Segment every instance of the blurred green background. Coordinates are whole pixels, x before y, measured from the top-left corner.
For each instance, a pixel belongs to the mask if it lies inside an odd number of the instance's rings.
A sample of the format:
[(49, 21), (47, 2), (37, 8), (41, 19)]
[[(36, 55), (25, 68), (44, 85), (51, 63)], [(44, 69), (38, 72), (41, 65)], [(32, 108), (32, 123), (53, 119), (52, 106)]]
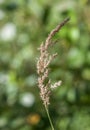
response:
[(51, 67), (50, 77), (54, 83), (56, 80), (62, 80), (62, 85), (53, 92), (51, 96), (50, 114), (54, 124), (56, 130), (90, 130), (90, 0), (0, 0), (0, 130), (50, 130), (50, 127), (47, 116), (39, 96), (39, 91), (37, 85), (37, 81), (36, 64), (39, 53), (37, 49), (43, 40), (44, 41), (50, 31), (58, 25), (65, 18), (69, 16), (71, 19), (69, 23), (63, 27), (59, 33), (53, 39), (58, 39), (58, 43), (51, 49), (53, 53), (57, 52), (58, 54), (57, 58), (52, 62)]

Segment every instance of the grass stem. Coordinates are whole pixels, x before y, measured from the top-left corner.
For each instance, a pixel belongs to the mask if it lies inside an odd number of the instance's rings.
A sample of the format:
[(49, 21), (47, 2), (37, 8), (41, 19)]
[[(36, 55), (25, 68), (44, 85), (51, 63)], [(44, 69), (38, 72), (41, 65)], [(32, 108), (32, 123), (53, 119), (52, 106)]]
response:
[(50, 123), (51, 127), (52, 130), (55, 130), (50, 116), (49, 111), (46, 105), (45, 108), (45, 109)]

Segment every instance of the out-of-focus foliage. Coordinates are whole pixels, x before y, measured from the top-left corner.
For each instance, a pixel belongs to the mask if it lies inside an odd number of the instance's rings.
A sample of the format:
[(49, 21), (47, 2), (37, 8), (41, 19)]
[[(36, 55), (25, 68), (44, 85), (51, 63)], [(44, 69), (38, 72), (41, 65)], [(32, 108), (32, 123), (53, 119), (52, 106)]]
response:
[(39, 96), (39, 91), (37, 87), (36, 60), (39, 55), (37, 49), (43, 40), (44, 41), (50, 31), (59, 23), (65, 18), (69, 16), (71, 19), (69, 23), (65, 26), (62, 29), (53, 39), (58, 39), (58, 43), (52, 49), (52, 53), (58, 52), (58, 56), (55, 61), (51, 65), (51, 69), (50, 76), (53, 82), (58, 80), (58, 79), (62, 80), (62, 86), (56, 90), (52, 93), (52, 98), (50, 108), (50, 113), (54, 123), (57, 130), (90, 130), (90, 1), (88, 0), (27, 0), (0, 0), (0, 130), (50, 130), (48, 120)]

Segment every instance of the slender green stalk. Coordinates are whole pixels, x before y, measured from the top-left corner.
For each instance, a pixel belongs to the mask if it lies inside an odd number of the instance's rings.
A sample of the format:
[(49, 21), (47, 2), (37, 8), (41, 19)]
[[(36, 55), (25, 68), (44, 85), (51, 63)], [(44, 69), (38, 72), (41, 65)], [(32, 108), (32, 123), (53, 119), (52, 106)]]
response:
[(50, 123), (51, 127), (52, 130), (55, 130), (50, 116), (49, 111), (46, 105), (45, 108), (45, 109)]

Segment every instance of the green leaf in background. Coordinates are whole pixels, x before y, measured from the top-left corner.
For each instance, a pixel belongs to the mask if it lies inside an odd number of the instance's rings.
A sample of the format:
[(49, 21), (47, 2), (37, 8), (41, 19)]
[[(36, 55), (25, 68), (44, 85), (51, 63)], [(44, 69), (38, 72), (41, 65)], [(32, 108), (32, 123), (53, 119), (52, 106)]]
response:
[(68, 54), (67, 61), (69, 67), (72, 68), (79, 68), (83, 66), (84, 62), (85, 59), (84, 54), (82, 51), (82, 50), (75, 48), (71, 48)]

